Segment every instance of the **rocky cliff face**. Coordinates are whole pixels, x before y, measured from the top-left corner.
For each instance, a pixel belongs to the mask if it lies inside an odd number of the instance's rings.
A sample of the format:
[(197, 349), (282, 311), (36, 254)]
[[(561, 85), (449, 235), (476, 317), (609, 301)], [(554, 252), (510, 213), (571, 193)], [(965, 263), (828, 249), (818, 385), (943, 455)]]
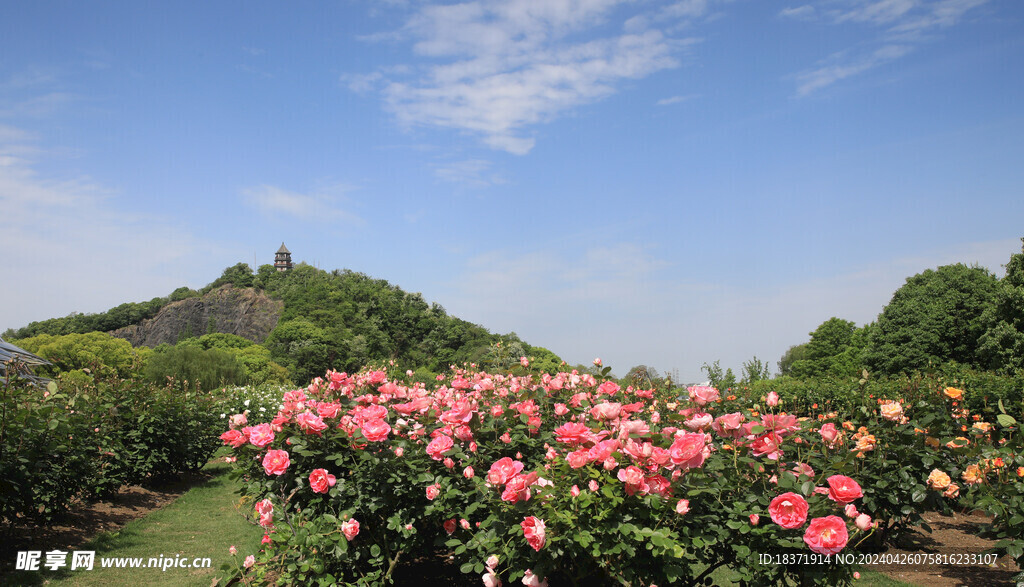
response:
[(154, 347), (162, 343), (175, 344), (178, 340), (211, 332), (234, 334), (258, 342), (263, 342), (276, 325), (283, 308), (283, 301), (269, 299), (263, 292), (250, 288), (236, 288), (230, 285), (225, 285), (202, 296), (173, 302), (165, 306), (151, 319), (143, 320), (140, 324), (124, 327), (111, 332), (113, 336), (128, 340), (132, 345)]

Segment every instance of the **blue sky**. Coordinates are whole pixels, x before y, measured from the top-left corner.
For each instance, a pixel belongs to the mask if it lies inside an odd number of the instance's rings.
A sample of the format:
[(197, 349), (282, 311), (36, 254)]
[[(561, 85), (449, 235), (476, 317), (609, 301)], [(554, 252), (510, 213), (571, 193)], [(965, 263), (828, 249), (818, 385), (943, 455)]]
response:
[(1024, 236), (1024, 6), (1014, 0), (694, 0), (668, 1), (564, 0), (348, 2), (8, 2), (0, 19), (0, 243), (8, 263), (0, 287), (0, 331), (36, 320), (160, 297), (183, 285), (200, 288), (236, 262), (268, 263), (283, 240), (299, 262), (364, 272), (440, 303), (452, 314), (551, 349), (573, 364), (600, 356), (620, 374), (640, 363), (698, 381), (701, 363), (717, 360), (736, 370), (753, 355), (772, 363), (829, 316), (872, 322), (907, 276), (954, 261), (979, 264), (999, 273)]

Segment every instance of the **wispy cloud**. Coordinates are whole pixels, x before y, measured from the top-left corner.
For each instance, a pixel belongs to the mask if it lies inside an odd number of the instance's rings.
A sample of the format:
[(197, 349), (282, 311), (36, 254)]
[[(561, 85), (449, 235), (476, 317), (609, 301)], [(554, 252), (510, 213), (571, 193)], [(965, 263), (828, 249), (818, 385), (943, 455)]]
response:
[(421, 6), (400, 30), (383, 38), (410, 42), (414, 54), (432, 61), (425, 67), (409, 68), (406, 76), (393, 70), (343, 76), (343, 80), (352, 90), (363, 92), (379, 88), (387, 108), (404, 127), (426, 126), (452, 129), (478, 137), (488, 147), (521, 155), (529, 152), (536, 143), (528, 128), (618, 91), (624, 81), (644, 78), (658, 71), (679, 66), (678, 56), (692, 40), (674, 38), (650, 23), (695, 18), (707, 12), (708, 0), (685, 0), (660, 8), (638, 5), (649, 10), (617, 25), (609, 22), (626, 0), (550, 0), (543, 2), (524, 0), (484, 0), (454, 4)]
[(216, 269), (200, 251), (208, 254), (217, 248), (167, 219), (126, 212), (115, 193), (88, 177), (54, 178), (38, 172), (39, 160), (47, 151), (37, 145), (34, 135), (13, 127), (0, 125), (0, 221), (0, 247), (10, 259), (17, 259), (0, 290), (0, 331), (74, 311), (97, 312), (128, 300), (141, 300), (165, 294), (177, 287), (188, 284), (193, 277)]
[(857, 60), (852, 62), (844, 59), (844, 55), (833, 56), (832, 61), (842, 60), (841, 62), (824, 65), (818, 68), (801, 73), (797, 76), (798, 82), (797, 93), (802, 96), (806, 95), (844, 79), (854, 76), (903, 56), (910, 52), (910, 47), (901, 45), (888, 45), (877, 49), (869, 55), (862, 56)]
[(241, 193), (244, 202), (256, 208), (269, 217), (287, 217), (304, 221), (320, 220), (344, 222), (361, 225), (364, 221), (358, 216), (344, 209), (339, 205), (345, 200), (345, 194), (355, 188), (339, 185), (309, 193), (298, 193), (270, 185), (260, 185), (243, 189)]
[(465, 160), (447, 163), (434, 168), (436, 177), (445, 181), (465, 185), (469, 187), (480, 188), (507, 183), (505, 177), (499, 173), (492, 170), (493, 162), (483, 159), (469, 159)]
[(662, 99), (658, 100), (655, 105), (662, 106), (666, 106), (681, 103), (692, 99), (698, 96), (695, 94), (691, 94), (687, 95), (677, 95)]
[(829, 58), (829, 62), (796, 75), (798, 95), (805, 96), (842, 80), (859, 75), (904, 56), (928, 42), (935, 40), (933, 31), (954, 26), (960, 23), (971, 9), (984, 5), (989, 0), (824, 0), (816, 6), (809, 4), (782, 10), (780, 16), (804, 20), (817, 20), (837, 26), (850, 26), (867, 27), (876, 31), (874, 38), (860, 47), (836, 54)]

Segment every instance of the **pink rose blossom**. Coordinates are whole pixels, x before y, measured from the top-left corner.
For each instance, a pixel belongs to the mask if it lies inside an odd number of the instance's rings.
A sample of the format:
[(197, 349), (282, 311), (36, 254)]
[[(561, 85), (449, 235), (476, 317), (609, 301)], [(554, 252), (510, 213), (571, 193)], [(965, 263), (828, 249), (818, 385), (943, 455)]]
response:
[(530, 547), (538, 551), (545, 545), (546, 539), (546, 529), (543, 521), (533, 516), (528, 516), (520, 524), (523, 530), (526, 539)]
[(282, 475), (286, 470), (290, 463), (289, 454), (283, 450), (269, 450), (265, 456), (262, 463), (267, 475)]
[(341, 523), (341, 530), (348, 541), (352, 540), (360, 533), (360, 523), (355, 519), (353, 518)]
[(243, 563), (243, 567), (247, 569), (252, 567), (255, 563), (255, 559), (254, 555), (250, 555), (248, 556), (247, 556)]
[(675, 509), (678, 514), (684, 515), (690, 511), (690, 504), (689, 500), (685, 499), (680, 499), (677, 503)]
[(776, 497), (770, 502), (769, 511), (772, 521), (782, 527), (788, 529), (800, 528), (805, 522), (808, 514), (808, 503), (801, 495), (791, 492), (787, 492)]
[(274, 431), (269, 423), (263, 423), (249, 429), (249, 442), (256, 446), (261, 448), (266, 446), (274, 440)]
[(435, 499), (440, 493), (441, 488), (439, 482), (431, 485), (426, 488), (426, 497), (431, 501)]
[(334, 475), (330, 475), (325, 469), (320, 468), (312, 471), (309, 476), (309, 482), (311, 490), (316, 493), (326, 493), (330, 487), (333, 487), (336, 483), (336, 478)]
[(838, 554), (846, 545), (849, 537), (845, 522), (838, 516), (831, 515), (823, 518), (816, 518), (812, 520), (804, 534), (804, 541), (813, 552), (827, 555)]

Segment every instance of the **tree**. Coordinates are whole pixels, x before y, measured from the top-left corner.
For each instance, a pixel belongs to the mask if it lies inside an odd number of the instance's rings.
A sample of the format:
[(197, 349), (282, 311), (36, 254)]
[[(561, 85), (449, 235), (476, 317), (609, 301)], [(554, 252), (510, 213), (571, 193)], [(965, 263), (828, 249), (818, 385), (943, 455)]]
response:
[(866, 342), (864, 329), (858, 329), (852, 321), (831, 317), (810, 333), (811, 339), (800, 351), (800, 358), (794, 360), (788, 365), (786, 374), (801, 378), (828, 376), (854, 376), (861, 370), (863, 361), (862, 355)]
[(1022, 238), (1022, 252), (1012, 255), (1009, 262), (1005, 265), (1006, 275), (1001, 279), (996, 292), (994, 304), (984, 316), (985, 331), (979, 339), (978, 354), (982, 366), (991, 369), (1024, 369), (1024, 238)]
[(796, 362), (807, 358), (807, 351), (808, 343), (794, 345), (789, 348), (780, 359), (778, 363), (779, 372), (781, 376), (788, 376), (793, 375), (793, 366)]
[(770, 379), (770, 370), (767, 363), (763, 362), (755, 356), (751, 360), (744, 362), (742, 368), (742, 375), (741, 382), (747, 384), (753, 383), (757, 381), (766, 380)]
[(134, 368), (139, 362), (138, 355), (129, 342), (99, 331), (82, 334), (76, 333), (59, 336), (43, 335), (17, 341), (19, 346), (51, 362), (51, 366), (40, 367), (37, 371), (41, 374), (55, 375), (61, 373), (76, 370), (89, 369), (93, 375), (130, 377)]
[(865, 359), (874, 371), (890, 374), (918, 370), (951, 361), (969, 365), (977, 365), (981, 362), (977, 351), (980, 337), (986, 332), (982, 316), (993, 310), (998, 283), (998, 279), (985, 268), (956, 264), (927, 270), (907, 279), (905, 284), (897, 290), (879, 317), (871, 333)]

